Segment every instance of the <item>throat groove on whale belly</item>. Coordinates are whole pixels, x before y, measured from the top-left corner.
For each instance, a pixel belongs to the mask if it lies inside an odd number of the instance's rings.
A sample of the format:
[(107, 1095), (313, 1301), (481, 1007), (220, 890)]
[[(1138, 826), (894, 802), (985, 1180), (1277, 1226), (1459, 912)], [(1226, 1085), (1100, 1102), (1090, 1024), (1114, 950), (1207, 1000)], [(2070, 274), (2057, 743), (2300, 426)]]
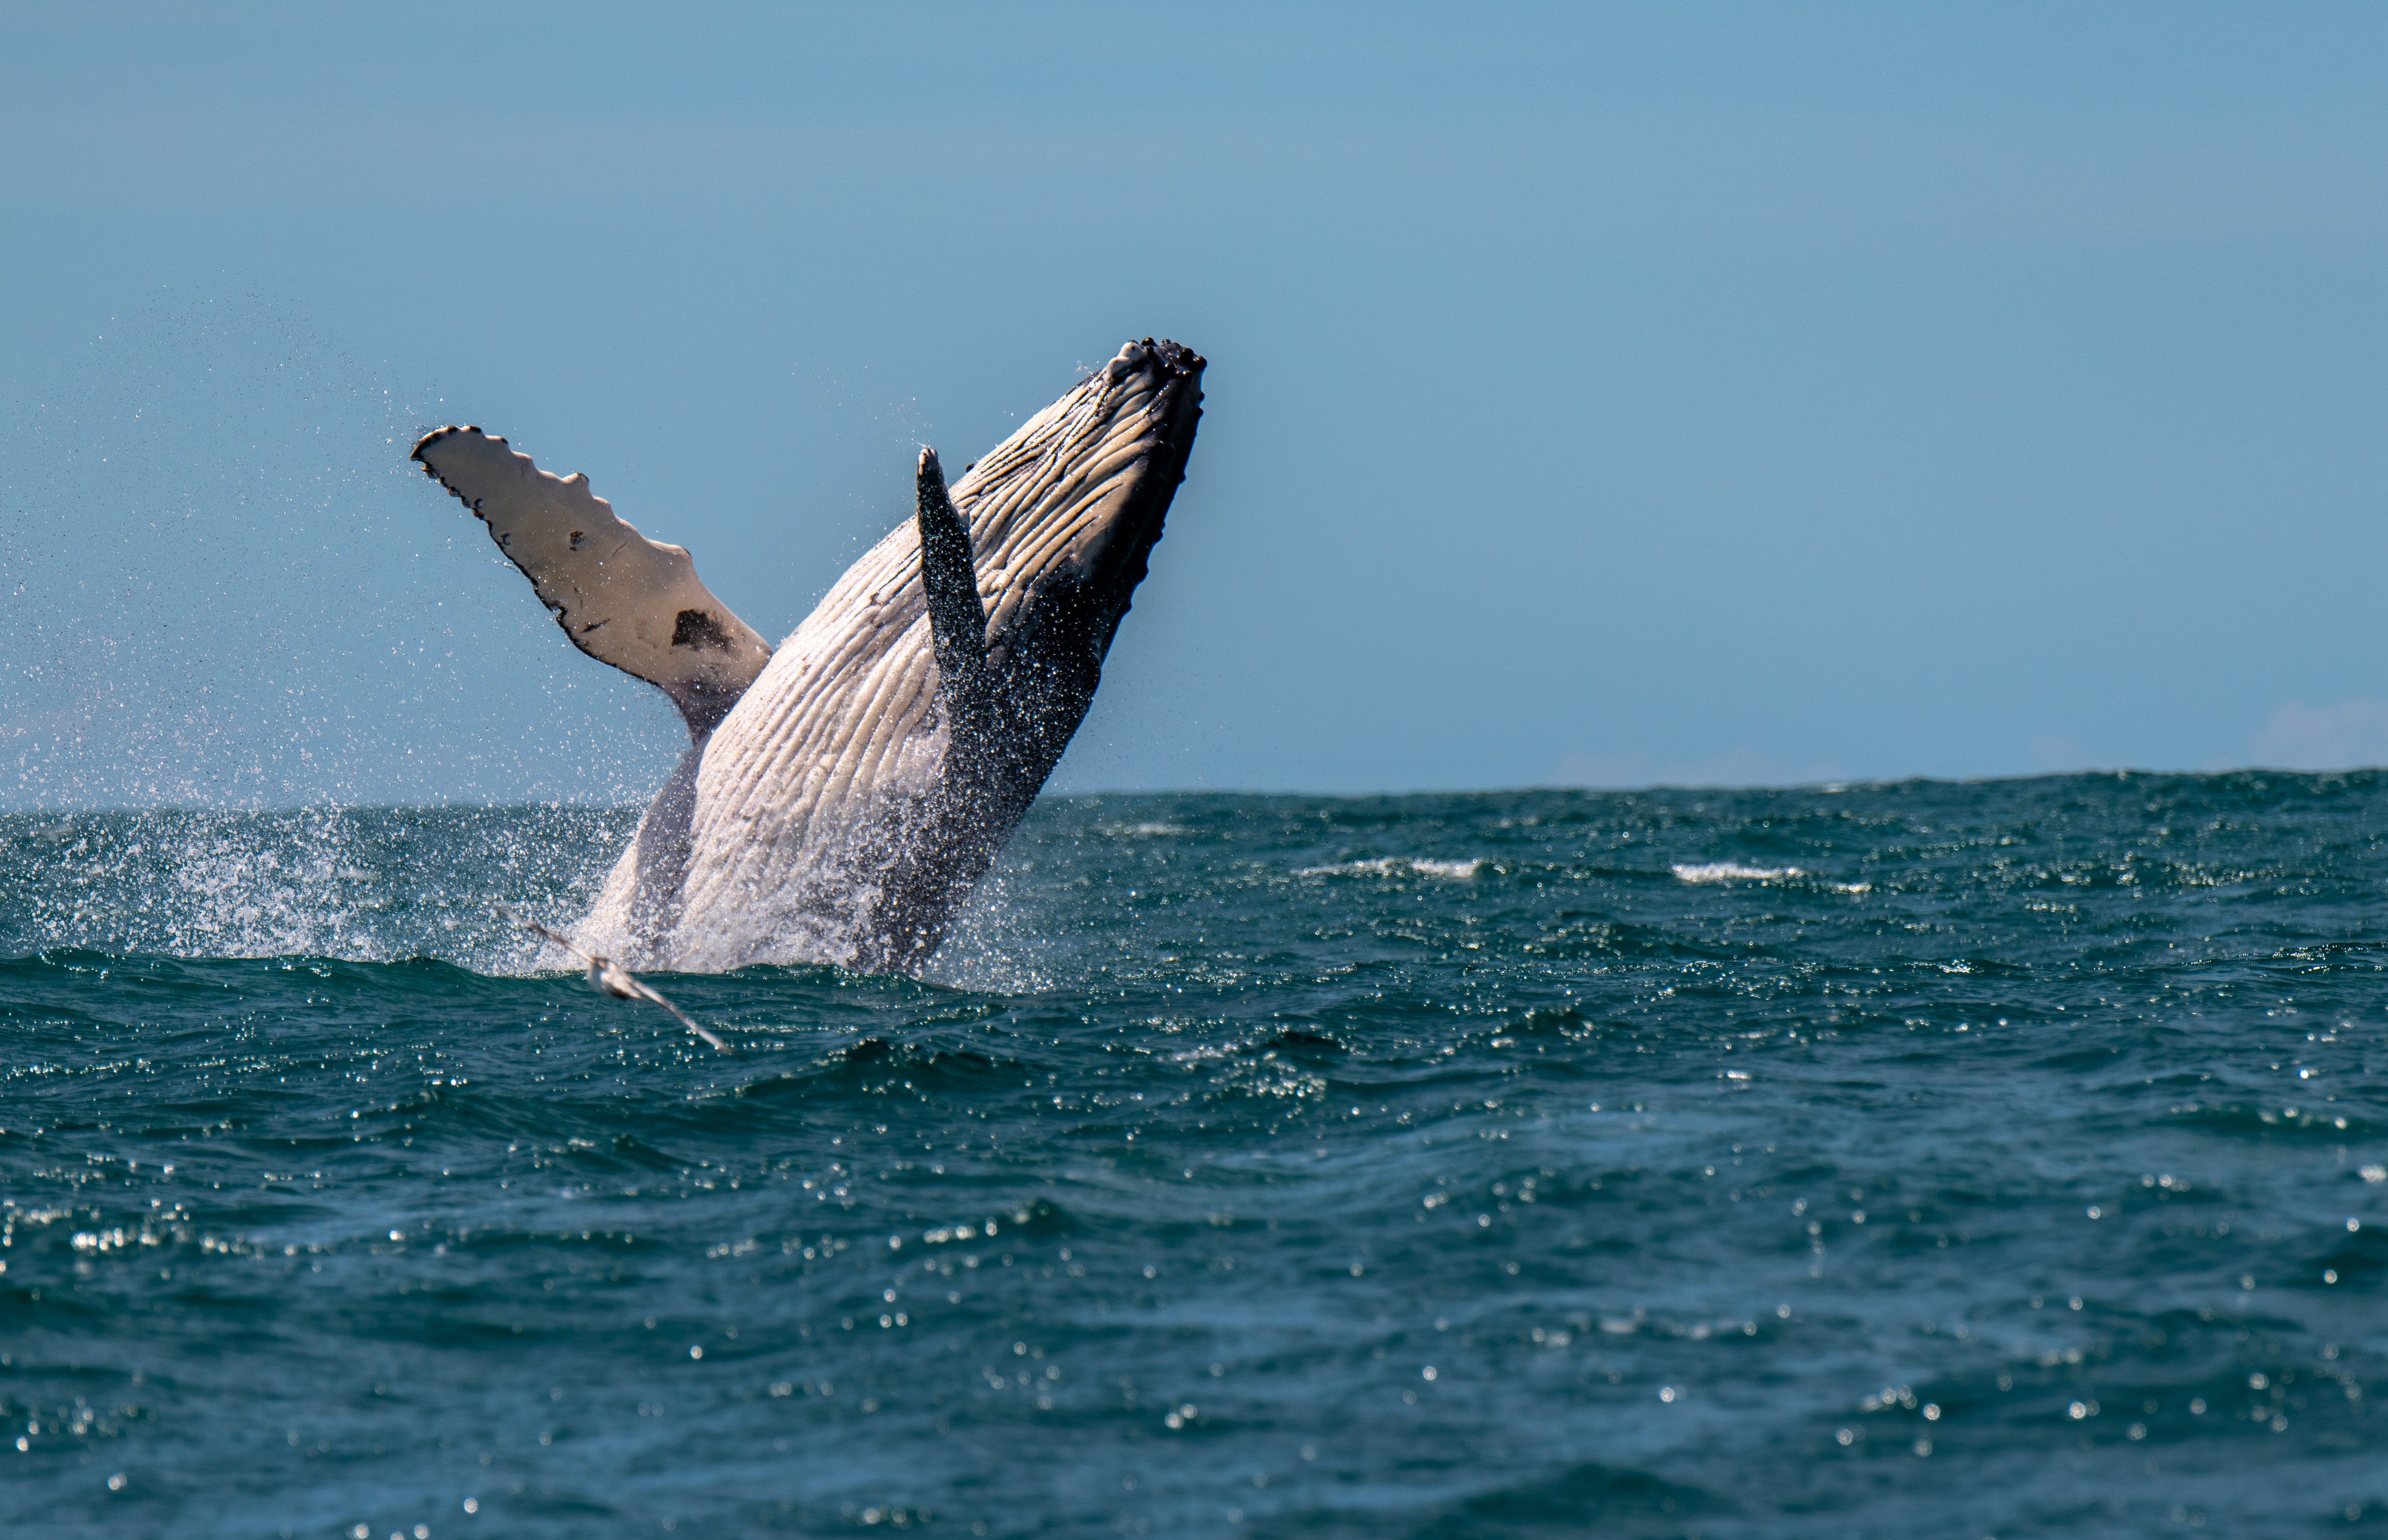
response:
[[(938, 523), (924, 455), (920, 509), (856, 563), (773, 656), (658, 799), (581, 929), (581, 943), (640, 966), (717, 971), (759, 961), (828, 961), (873, 972), (918, 970), (1018, 825), (1083, 718), (1099, 679), (1101, 661), (1182, 477), (1200, 414), (1201, 359), (1173, 344), (1144, 342), (1130, 347), (980, 460), (949, 491), (953, 525)], [(922, 569), (924, 523), (952, 636), (967, 637), (966, 591), (984, 612), (978, 649), (947, 654), (978, 671), (968, 691), (942, 672)], [(939, 540), (966, 528), (969, 572)]]

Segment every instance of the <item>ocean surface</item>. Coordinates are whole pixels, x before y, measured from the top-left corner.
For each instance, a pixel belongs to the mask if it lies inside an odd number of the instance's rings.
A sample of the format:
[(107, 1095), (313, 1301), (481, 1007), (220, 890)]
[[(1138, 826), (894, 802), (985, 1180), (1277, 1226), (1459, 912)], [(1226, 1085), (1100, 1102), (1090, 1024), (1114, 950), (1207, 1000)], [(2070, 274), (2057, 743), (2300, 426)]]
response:
[(738, 1049), (717, 1056), (663, 1013), (546, 974), (490, 901), (568, 923), (630, 830), (636, 810), (526, 808), (9, 816), (0, 823), (0, 1532), (8, 1535), (573, 1536), (605, 1534), (1953, 1536), (2388, 1534), (2388, 778), (2246, 773), (1729, 792), (1529, 793), (1349, 799), (1209, 795), (1082, 797), (1041, 804), (923, 982), (797, 967), (651, 980)]

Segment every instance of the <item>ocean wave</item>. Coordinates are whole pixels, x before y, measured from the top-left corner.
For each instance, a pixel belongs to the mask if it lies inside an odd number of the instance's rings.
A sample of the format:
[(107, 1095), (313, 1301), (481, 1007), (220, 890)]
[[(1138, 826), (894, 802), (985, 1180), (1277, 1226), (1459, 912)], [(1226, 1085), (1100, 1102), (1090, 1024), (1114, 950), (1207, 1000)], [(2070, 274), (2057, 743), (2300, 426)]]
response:
[(1186, 823), (1160, 819), (1141, 821), (1108, 821), (1094, 823), (1086, 832), (1099, 839), (1127, 841), (1184, 836), (1193, 832)]
[(1482, 859), (1461, 860), (1439, 860), (1411, 858), (1382, 858), (1300, 869), (1293, 873), (1298, 877), (1414, 874), (1447, 880), (1471, 880), (1486, 863)]
[(1805, 870), (1796, 867), (1764, 868), (1728, 861), (1694, 864), (1675, 864), (1670, 869), (1675, 877), (1686, 883), (1702, 884), (1741, 880), (1755, 881), (1771, 881), (1798, 878), (1806, 875)]
[(1670, 869), (1676, 879), (1692, 884), (1709, 884), (1740, 881), (1765, 882), (1809, 879), (1832, 891), (1853, 895), (1866, 894), (1872, 890), (1871, 883), (1843, 883), (1819, 877), (1804, 869), (1797, 867), (1765, 868), (1725, 861), (1696, 864), (1675, 864)]
[[(1217, 1524), (1226, 1469), (1248, 1531), (1877, 1533), (1912, 1526), (1912, 1479), (2001, 1534), (2109, 1501), (2146, 1515), (2195, 1500), (2214, 1534), (2280, 1531), (2268, 1474), (2293, 1462), (2317, 1487), (2367, 1495), (2388, 1195), (2377, 1059), (2379, 860), (2388, 782), (2254, 795), (2228, 778), (2150, 792), (2107, 780), (1820, 792), (1058, 801), (1034, 812), (928, 980), (867, 979), (822, 964), (658, 976), (661, 991), (740, 1049), (717, 1056), (654, 1007), (606, 998), (578, 976), (493, 977), (516, 945), (489, 899), (568, 923), (639, 815), (536, 808), (0, 817), (0, 1297), (14, 1509), (161, 1532), (230, 1464), (258, 1474), (224, 1528), (287, 1524), (273, 1495), (337, 1474), (345, 1529), (438, 1528), (426, 1492), (509, 1534), (564, 1536), (597, 1510), (738, 1531), (764, 1509), (801, 1533), (961, 1527), (1052, 1507), (1057, 1429), (1081, 1466), (1150, 1473), (1077, 1529), (1126, 1518), (1169, 1534)], [(1755, 1492), (1795, 1494), (1797, 1512), (1647, 1476), (1731, 1425)], [(1621, 1475), (1516, 1429), (1614, 1427), (1660, 1441)], [(784, 1513), (768, 1481), (800, 1444), (825, 1476)], [(209, 950), (311, 946), (392, 960), (222, 960)], [(2259, 874), (2242, 887), (2152, 890), (2188, 866)], [(2204, 1471), (2194, 1495), (2137, 1473), (2143, 1459)], [(445, 1455), (400, 1436), (408, 1419), (458, 1435)], [(1146, 821), (1186, 828), (1179, 840), (1102, 836)]]

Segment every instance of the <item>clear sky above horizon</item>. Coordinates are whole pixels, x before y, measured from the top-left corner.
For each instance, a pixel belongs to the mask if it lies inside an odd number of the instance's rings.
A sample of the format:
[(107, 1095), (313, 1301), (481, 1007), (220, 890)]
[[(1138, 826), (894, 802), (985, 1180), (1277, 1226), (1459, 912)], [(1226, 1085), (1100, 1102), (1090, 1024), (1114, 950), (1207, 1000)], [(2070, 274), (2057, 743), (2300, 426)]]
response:
[(1212, 360), (1194, 463), (1059, 786), (1354, 790), (2388, 763), (2388, 11), (2362, 6), (997, 7), (0, 7), (0, 804), (644, 796), (684, 740), (660, 695), (574, 653), (477, 525), (402, 462), (423, 427), (474, 421), (593, 487), (650, 535), (688, 545), (715, 592), (775, 639), (908, 506), (913, 445), (969, 461), (1132, 336), (1175, 336)]

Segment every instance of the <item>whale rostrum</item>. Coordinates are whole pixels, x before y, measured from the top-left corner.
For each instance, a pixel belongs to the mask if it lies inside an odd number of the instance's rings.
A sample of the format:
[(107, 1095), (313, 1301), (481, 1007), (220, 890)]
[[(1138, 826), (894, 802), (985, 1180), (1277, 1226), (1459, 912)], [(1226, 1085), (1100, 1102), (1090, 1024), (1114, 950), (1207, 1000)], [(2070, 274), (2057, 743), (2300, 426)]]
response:
[(949, 484), (933, 449), (919, 455), (914, 512), (852, 566), (776, 652), (703, 585), (685, 550), (648, 540), (591, 492), (585, 477), (556, 477), (477, 427), (443, 427), (417, 442), (413, 457), (476, 513), (581, 651), (665, 689), (687, 719), (692, 741), (572, 937), (575, 946), (634, 967), (711, 972), (759, 961), (829, 961), (869, 972), (917, 971), (1023, 817), (1083, 719), (1186, 466), (1200, 414), (1202, 358), (1175, 343), (1132, 342)]

